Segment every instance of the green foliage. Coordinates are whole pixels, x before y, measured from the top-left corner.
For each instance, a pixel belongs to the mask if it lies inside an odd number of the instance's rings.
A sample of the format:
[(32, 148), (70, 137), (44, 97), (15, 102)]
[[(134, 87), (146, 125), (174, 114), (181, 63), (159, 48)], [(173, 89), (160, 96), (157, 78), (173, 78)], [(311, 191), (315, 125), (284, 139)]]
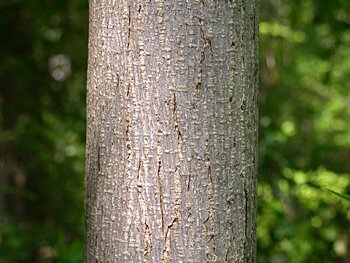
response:
[[(307, 262), (348, 262), (350, 258), (350, 216), (348, 200), (350, 189), (350, 127), (350, 95), (348, 85), (350, 81), (350, 2), (346, 0), (323, 1), (319, 0), (299, 0), (289, 1), (269, 0), (261, 2), (260, 45), (260, 151), (258, 229), (258, 262), (300, 263)], [(0, 1), (0, 95), (0, 262), (8, 263), (27, 262), (82, 262), (83, 238), (83, 190), (85, 123), (85, 90), (87, 53), (88, 1), (77, 0), (65, 1), (17, 1)]]
[(328, 188), (338, 193), (350, 193), (350, 164), (348, 160), (350, 153), (350, 131), (349, 127), (350, 111), (349, 105), (350, 95), (347, 83), (350, 83), (350, 47), (349, 43), (350, 5), (348, 1), (326, 1), (310, 0), (308, 1), (292, 1), (284, 3), (277, 1), (265, 1), (262, 6), (260, 56), (261, 73), (260, 146), (260, 162), (258, 224), (258, 254), (259, 262), (347, 262), (350, 257), (349, 223), (350, 219), (349, 204), (324, 189)]
[(82, 262), (83, 212), (83, 188), (85, 128), (85, 91), (87, 48), (87, 1), (76, 0), (68, 1), (34, 1), (0, 1), (0, 34), (3, 38), (0, 42), (0, 175), (0, 262)]
[(327, 188), (326, 188), (327, 190), (336, 195), (340, 197), (341, 198), (346, 199), (344, 200), (350, 201), (350, 195), (343, 194), (332, 190)]

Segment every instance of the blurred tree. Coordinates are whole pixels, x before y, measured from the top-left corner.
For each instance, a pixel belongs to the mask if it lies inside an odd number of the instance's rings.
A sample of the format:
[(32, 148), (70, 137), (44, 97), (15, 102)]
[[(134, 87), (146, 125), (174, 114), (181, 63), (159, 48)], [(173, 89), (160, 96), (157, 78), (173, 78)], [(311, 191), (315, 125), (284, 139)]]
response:
[(350, 29), (350, 1), (320, 1), (314, 0), (285, 2), (277, 0), (263, 1), (260, 30), (261, 36), (260, 55), (261, 74), (260, 167), (258, 235), (259, 262), (289, 262), (292, 257), (294, 262), (349, 262), (350, 240), (349, 224), (350, 216), (347, 203), (338, 199), (328, 192), (321, 191), (319, 186), (331, 188), (339, 192), (350, 193), (350, 163), (348, 159), (350, 155), (350, 131), (348, 123), (350, 115), (348, 82), (350, 84)]
[[(83, 170), (85, 130), (84, 125), (85, 114), (84, 89), (87, 48), (87, 2), (78, 0), (68, 1), (4, 1), (0, 2), (0, 34), (2, 39), (0, 43), (0, 129), (0, 262), (46, 262), (51, 258), (64, 256), (57, 253), (59, 247), (69, 250), (74, 245), (76, 254), (82, 256), (82, 244), (83, 226), (82, 222)], [(76, 246), (76, 240), (80, 240), (80, 245)]]

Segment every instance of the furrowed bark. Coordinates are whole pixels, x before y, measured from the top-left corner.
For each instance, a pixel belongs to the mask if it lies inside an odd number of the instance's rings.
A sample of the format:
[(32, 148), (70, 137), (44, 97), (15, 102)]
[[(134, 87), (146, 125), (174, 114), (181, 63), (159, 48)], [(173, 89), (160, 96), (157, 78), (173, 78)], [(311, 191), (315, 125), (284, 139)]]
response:
[(87, 148), (86, 171), (86, 237), (85, 262), (255, 262), (256, 244), (255, 216), (256, 212), (257, 131), (258, 19), (257, 0), (213, 1), (164, 1), (90, 0), (90, 11), (88, 81), (87, 90)]

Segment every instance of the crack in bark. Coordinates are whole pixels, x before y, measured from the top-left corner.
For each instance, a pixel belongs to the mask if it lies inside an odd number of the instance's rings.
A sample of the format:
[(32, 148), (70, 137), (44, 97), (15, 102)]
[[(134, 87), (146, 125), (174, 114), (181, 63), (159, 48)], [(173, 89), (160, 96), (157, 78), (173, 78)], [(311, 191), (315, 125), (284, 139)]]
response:
[[(131, 8), (129, 4), (128, 9), (128, 23), (127, 42), (127, 46), (126, 51), (128, 55), (129, 56), (131, 49), (130, 50), (131, 36)], [(130, 80), (129, 80), (127, 85), (127, 89), (126, 96), (128, 97), (130, 93), (131, 86), (130, 84)], [(129, 67), (127, 67), (129, 71), (131, 70), (130, 65), (127, 66)], [(129, 74), (130, 72), (128, 72), (128, 76)]]
[(129, 159), (129, 158), (131, 154), (131, 130), (130, 132), (131, 128), (130, 119), (129, 120), (130, 116), (129, 115), (127, 119), (126, 117), (126, 145), (128, 153), (127, 159)]
[(127, 96), (128, 97), (130, 93), (130, 88), (131, 86), (129, 82), (127, 89), (126, 97)]
[(211, 172), (211, 166), (209, 163), (208, 170), (208, 176), (211, 184), (213, 184), (213, 182)]
[(162, 183), (160, 175), (161, 167), (161, 161), (158, 162), (157, 178), (159, 189), (159, 196), (160, 208), (162, 220), (162, 230), (164, 233), (164, 209), (163, 196), (164, 192)]
[(211, 169), (211, 163), (209, 147), (209, 139), (207, 138), (206, 137), (204, 146), (205, 148), (205, 162), (207, 166), (208, 173), (207, 174), (211, 184), (212, 186), (213, 183)]
[(173, 103), (174, 105), (173, 115), (174, 117), (174, 122), (175, 130), (178, 136), (178, 140), (180, 144), (183, 144), (183, 138), (179, 128), (177, 112), (178, 111), (178, 107), (176, 99), (176, 94), (174, 93)]
[(208, 216), (203, 222), (203, 224), (205, 224), (209, 221), (210, 217), (210, 215), (208, 215)]
[(117, 92), (118, 92), (118, 91), (120, 87), (120, 76), (117, 72), (116, 75), (116, 84), (115, 88)]
[(244, 250), (244, 254), (245, 256), (249, 256), (249, 252), (248, 249), (249, 249), (247, 245), (248, 235), (248, 226), (249, 210), (248, 203), (249, 197), (248, 192), (246, 187), (246, 183), (245, 182), (244, 189), (244, 210), (244, 217), (245, 215), (244, 222), (244, 231), (245, 235), (243, 244)]
[[(215, 235), (214, 234), (210, 234), (210, 238), (209, 239), (206, 243), (207, 243), (207, 247), (213, 248), (212, 249), (212, 253), (207, 253), (207, 257), (208, 261), (206, 262), (217, 262), (217, 258), (216, 251), (215, 241), (214, 239)], [(212, 243), (214, 244), (209, 244)]]
[[(140, 173), (142, 164), (142, 160), (139, 160), (138, 168), (137, 173), (137, 186), (138, 188), (142, 188), (142, 184), (140, 180)], [(140, 192), (141, 194), (141, 189)]]
[(144, 222), (145, 226), (146, 247), (144, 249), (144, 255), (147, 260), (147, 262), (151, 262), (151, 254), (152, 248), (151, 235), (152, 235), (149, 227), (146, 221)]
[(98, 145), (97, 156), (97, 166), (98, 174), (101, 170), (101, 149)]
[(139, 4), (138, 9), (138, 13), (142, 12), (141, 11), (141, 4)]
[(190, 188), (191, 180), (191, 176), (189, 173), (188, 178), (187, 189), (189, 192)]
[(209, 43), (210, 49), (211, 47), (211, 42), (208, 42), (208, 39), (205, 36), (205, 35), (202, 24), (204, 23), (202, 18), (198, 17), (197, 18), (199, 19), (200, 23), (199, 27), (200, 29), (200, 36), (202, 39), (204, 43), (204, 49), (200, 52), (199, 69), (200, 67), (199, 74), (200, 78), (196, 84), (195, 89), (195, 93), (198, 98), (199, 96), (200, 91), (202, 88), (203, 72), (203, 68), (205, 57), (205, 48), (209, 45), (206, 43)]
[[(197, 82), (195, 89), (196, 91), (196, 95), (199, 96), (199, 91), (201, 90), (202, 86), (201, 80)], [(200, 71), (200, 74), (202, 74), (202, 68)]]
[[(130, 118), (130, 114), (127, 114), (125, 120), (126, 124), (125, 139), (127, 155), (126, 158), (124, 169), (125, 176), (128, 178), (130, 175), (130, 166), (131, 162), (130, 158), (132, 153), (131, 146), (131, 129)], [(127, 187), (127, 192), (129, 192), (129, 187)], [(129, 201), (128, 199), (127, 202)]]
[[(151, 232), (149, 226), (148, 226), (146, 218), (144, 220), (145, 229), (144, 234), (145, 232), (145, 241), (146, 245), (144, 249), (144, 255), (146, 259), (147, 259), (149, 263), (151, 259), (152, 244), (151, 239)], [(139, 199), (141, 210), (145, 203), (145, 201), (142, 195), (142, 190), (143, 186), (141, 180), (141, 171), (143, 164), (142, 160), (140, 159), (139, 161), (137, 173), (137, 185), (138, 201)]]
[(127, 46), (127, 50), (130, 51), (130, 47), (131, 31), (131, 8), (129, 4), (128, 17), (128, 39)]
[(203, 27), (200, 26), (201, 36), (202, 40), (203, 38), (204, 44), (204, 48), (209, 48), (211, 55), (213, 54), (212, 43), (211, 38), (207, 36), (205, 36), (205, 31), (204, 33)]
[[(199, 63), (199, 69), (200, 67), (199, 74), (197, 74), (201, 77), (200, 78), (196, 84), (195, 91), (196, 96), (199, 97), (200, 91), (202, 88), (203, 73), (203, 69), (205, 57), (205, 50), (202, 50), (201, 53), (201, 55)], [(201, 31), (203, 31), (202, 29), (201, 27)]]
[(172, 221), (167, 227), (167, 228), (164, 239), (165, 246), (163, 250), (162, 262), (163, 260), (164, 262), (165, 257), (165, 253), (166, 253), (168, 246), (167, 248), (167, 243), (169, 235), (170, 228), (178, 221), (178, 219), (176, 216)]

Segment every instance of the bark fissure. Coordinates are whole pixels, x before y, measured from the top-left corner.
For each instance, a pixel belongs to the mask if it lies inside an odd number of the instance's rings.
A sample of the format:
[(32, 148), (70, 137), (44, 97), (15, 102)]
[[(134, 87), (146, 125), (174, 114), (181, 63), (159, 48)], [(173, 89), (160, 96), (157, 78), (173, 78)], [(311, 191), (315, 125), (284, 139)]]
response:
[(127, 154), (127, 158), (126, 158), (129, 163), (130, 161), (130, 157), (132, 153), (131, 146), (131, 129), (130, 118), (129, 116), (125, 119), (126, 125), (126, 130), (125, 134), (126, 142)]
[(151, 232), (149, 227), (146, 221), (144, 222), (145, 226), (145, 241), (146, 245), (144, 249), (144, 255), (147, 261), (147, 262), (151, 262), (152, 243), (151, 238), (152, 240)]
[(170, 238), (169, 236), (170, 230), (178, 220), (178, 218), (177, 217), (172, 220), (172, 221), (167, 227), (166, 232), (164, 237), (165, 245), (163, 250), (162, 261), (163, 262), (167, 262), (168, 258), (167, 253), (169, 249), (170, 245), (168, 244), (170, 243), (169, 238)]
[(164, 231), (164, 223), (165, 219), (164, 206), (163, 197), (164, 193), (162, 180), (161, 175), (161, 161), (158, 162), (157, 174), (156, 176), (158, 184), (159, 194), (159, 201), (161, 216), (161, 222), (162, 222), (161, 226), (163, 233)]
[(248, 204), (249, 196), (247, 190), (246, 185), (244, 185), (244, 222), (244, 233), (245, 237), (243, 245), (244, 251), (245, 252), (244, 254), (248, 256), (249, 256), (249, 248), (246, 240), (249, 238), (248, 234), (248, 230), (249, 222), (248, 222), (250, 214), (249, 213), (249, 209)]
[(127, 44), (127, 51), (130, 51), (131, 37), (131, 7), (129, 4), (128, 11), (128, 29)]
[(85, 263), (100, 262), (170, 262), (225, 262), (250, 263), (255, 261), (255, 198), (257, 106), (257, 13), (256, 0), (218, 1), (132, 1), (127, 0), (111, 1), (90, 1), (88, 104), (87, 118), (88, 122), (86, 173), (86, 222), (87, 226)]
[(101, 149), (102, 148), (98, 147), (97, 156), (97, 171), (100, 172), (101, 170)]
[(179, 146), (182, 146), (183, 142), (183, 138), (181, 132), (179, 128), (179, 122), (177, 114), (178, 114), (178, 107), (176, 98), (176, 94), (174, 92), (173, 103), (173, 112), (174, 124), (175, 130), (178, 136), (178, 140)]

